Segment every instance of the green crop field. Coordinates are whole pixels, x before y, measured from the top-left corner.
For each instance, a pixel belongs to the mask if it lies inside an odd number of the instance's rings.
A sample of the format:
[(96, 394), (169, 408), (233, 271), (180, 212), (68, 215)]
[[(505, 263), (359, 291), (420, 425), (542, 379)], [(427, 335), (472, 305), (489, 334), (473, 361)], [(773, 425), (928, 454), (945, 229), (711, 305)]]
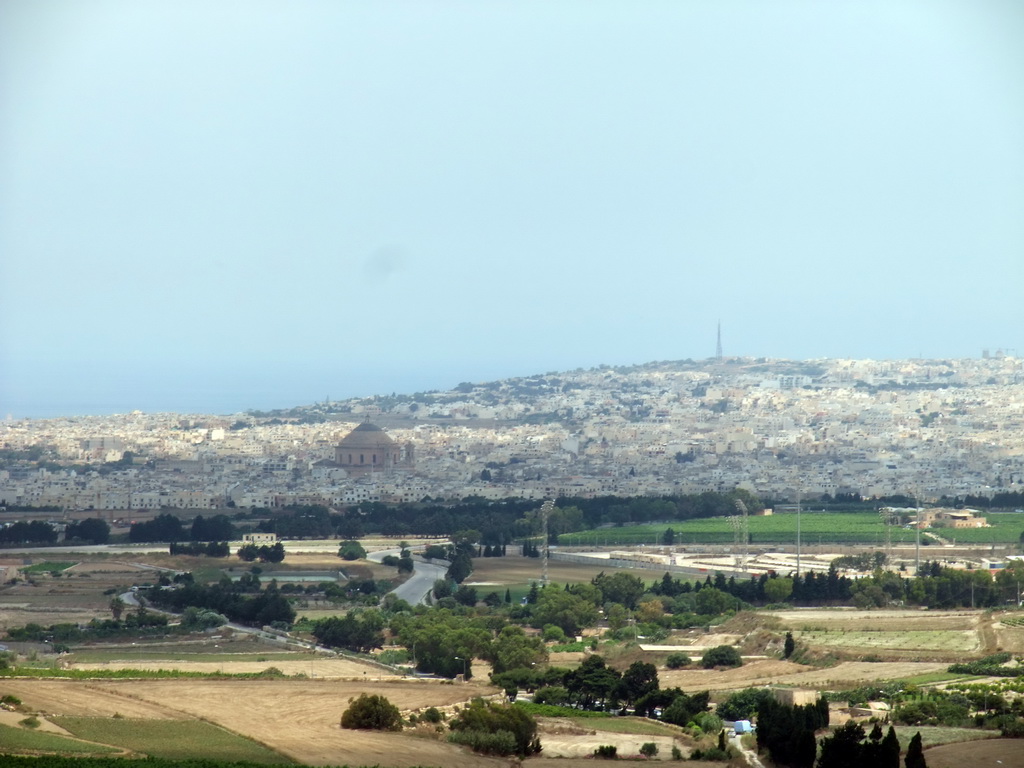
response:
[(97, 755), (115, 753), (121, 751), (116, 748), (99, 744), (87, 743), (52, 733), (0, 725), (0, 753), (15, 752), (42, 752), (81, 755)]
[[(699, 544), (730, 544), (736, 539), (730, 518), (719, 517), (663, 523), (607, 528), (559, 535), (559, 543), (566, 546), (602, 546), (660, 544), (667, 528), (674, 529), (676, 545)], [(881, 547), (886, 543), (886, 527), (878, 515), (871, 512), (805, 512), (800, 515), (801, 539), (804, 544), (835, 543), (865, 544)], [(1018, 541), (1024, 528), (1024, 514), (1004, 513), (986, 516), (992, 527), (980, 529), (932, 529), (932, 533), (948, 540), (971, 543), (1008, 543)], [(764, 517), (754, 516), (747, 518), (750, 541), (754, 544), (796, 544), (796, 513), (783, 513)], [(888, 532), (893, 543), (912, 543), (915, 539), (915, 531), (891, 525)]]
[(78, 564), (74, 561), (63, 561), (59, 562), (53, 561), (48, 561), (39, 563), (21, 569), (24, 573), (29, 574), (51, 572), (58, 573)]
[(148, 755), (168, 759), (204, 759), (230, 761), (246, 761), (267, 764), (291, 763), (287, 758), (257, 743), (205, 722), (192, 720), (148, 720), (89, 717), (55, 717), (53, 721), (79, 738), (120, 747)]

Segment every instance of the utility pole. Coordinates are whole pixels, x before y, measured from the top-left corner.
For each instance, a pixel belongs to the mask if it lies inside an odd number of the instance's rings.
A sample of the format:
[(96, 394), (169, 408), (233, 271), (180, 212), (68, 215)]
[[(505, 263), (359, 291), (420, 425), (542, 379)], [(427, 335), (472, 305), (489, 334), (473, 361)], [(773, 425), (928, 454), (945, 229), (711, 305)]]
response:
[(920, 547), (921, 525), (921, 513), (919, 492), (915, 492), (915, 502), (916, 522), (915, 527), (916, 531), (915, 542), (915, 577), (920, 576)]
[(798, 491), (797, 500), (797, 529), (796, 552), (797, 560), (796, 571), (798, 578), (801, 574), (801, 513), (802, 489)]

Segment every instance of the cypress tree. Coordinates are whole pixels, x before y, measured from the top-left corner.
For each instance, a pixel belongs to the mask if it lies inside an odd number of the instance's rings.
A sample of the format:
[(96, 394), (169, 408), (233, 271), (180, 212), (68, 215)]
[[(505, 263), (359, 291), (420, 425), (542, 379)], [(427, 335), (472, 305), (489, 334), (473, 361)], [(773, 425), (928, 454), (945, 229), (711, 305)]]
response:
[(784, 649), (784, 659), (789, 659), (795, 649), (795, 641), (791, 632), (787, 632), (785, 636)]
[(888, 732), (882, 741), (882, 747), (878, 764), (880, 768), (899, 768), (900, 748), (900, 743), (896, 734), (894, 727), (890, 725)]
[(905, 759), (905, 764), (906, 768), (927, 768), (926, 762), (923, 752), (922, 741), (920, 732), (917, 732), (914, 737), (910, 741)]

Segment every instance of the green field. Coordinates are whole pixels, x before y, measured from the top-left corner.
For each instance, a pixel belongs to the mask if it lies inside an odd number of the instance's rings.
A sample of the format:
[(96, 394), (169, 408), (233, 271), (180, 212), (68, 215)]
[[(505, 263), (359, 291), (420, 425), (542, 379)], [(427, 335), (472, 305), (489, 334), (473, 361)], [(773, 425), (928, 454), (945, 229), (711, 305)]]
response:
[(205, 722), (193, 720), (144, 720), (121, 718), (83, 717), (54, 717), (53, 721), (79, 738), (119, 747), (152, 756), (168, 759), (204, 759), (230, 761), (246, 761), (267, 764), (291, 763), (287, 758), (257, 743)]
[(0, 725), (0, 753), (13, 752), (43, 752), (76, 755), (99, 755), (120, 752), (116, 748), (99, 744), (94, 744), (82, 742), (52, 733)]
[[(607, 528), (559, 535), (559, 544), (566, 546), (600, 546), (660, 544), (666, 530), (671, 527), (675, 533), (675, 544), (729, 544), (735, 541), (734, 530), (729, 518), (719, 517), (674, 522)], [(841, 513), (805, 512), (800, 515), (801, 539), (804, 544), (835, 543), (863, 544), (883, 547), (886, 542), (886, 527), (876, 513), (866, 512)], [(1024, 528), (1024, 514), (1004, 513), (986, 516), (992, 527), (981, 529), (935, 529), (931, 532), (945, 539), (973, 543), (1009, 543), (1018, 541)], [(754, 516), (747, 518), (750, 541), (754, 544), (796, 544), (796, 513), (782, 513), (765, 517)], [(915, 531), (890, 525), (889, 535), (893, 543), (912, 543), (915, 539)]]
[(75, 561), (64, 562), (46, 561), (22, 568), (23, 573), (30, 574), (44, 573), (48, 572), (59, 573), (77, 564)]

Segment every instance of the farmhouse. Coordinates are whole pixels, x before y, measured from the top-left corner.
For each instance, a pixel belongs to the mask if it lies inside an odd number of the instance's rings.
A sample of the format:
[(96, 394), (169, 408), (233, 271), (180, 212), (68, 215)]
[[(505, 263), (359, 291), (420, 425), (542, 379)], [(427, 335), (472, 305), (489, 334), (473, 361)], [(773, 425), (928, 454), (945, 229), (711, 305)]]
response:
[(242, 540), (244, 544), (273, 544), (277, 542), (278, 538), (276, 533), (270, 533), (257, 532), (253, 533), (244, 533), (242, 536)]
[(933, 525), (937, 527), (961, 529), (990, 527), (986, 519), (982, 517), (978, 517), (974, 510), (962, 510), (943, 509), (935, 511)]
[(799, 706), (812, 705), (816, 703), (820, 695), (817, 690), (793, 688), (785, 688), (777, 687), (771, 689), (773, 695), (777, 702), (784, 705), (791, 706)]

